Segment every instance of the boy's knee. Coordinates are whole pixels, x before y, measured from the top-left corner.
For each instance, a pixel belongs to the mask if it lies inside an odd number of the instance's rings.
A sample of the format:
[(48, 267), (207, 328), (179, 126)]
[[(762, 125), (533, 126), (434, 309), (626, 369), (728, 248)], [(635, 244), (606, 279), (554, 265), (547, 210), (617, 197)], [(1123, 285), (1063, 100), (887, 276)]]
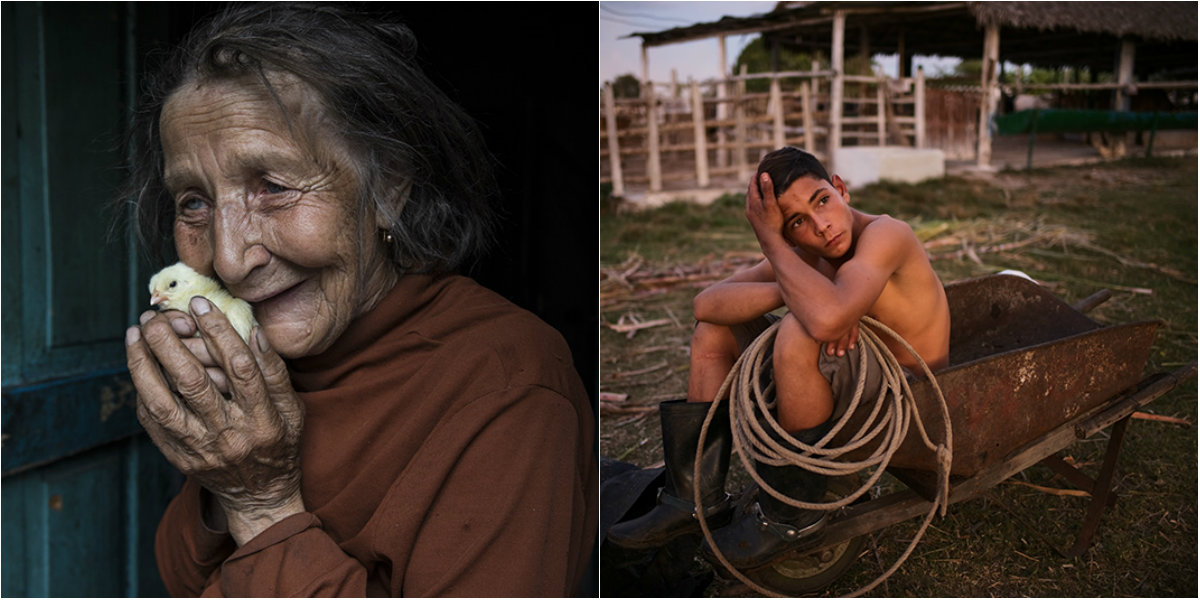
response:
[(819, 351), (820, 343), (812, 337), (801, 322), (789, 312), (782, 318), (776, 336), (774, 347), (775, 356), (791, 359), (810, 356)]
[(692, 338), (691, 350), (692, 356), (716, 356), (737, 355), (738, 347), (736, 338), (729, 327), (701, 321), (695, 325)]

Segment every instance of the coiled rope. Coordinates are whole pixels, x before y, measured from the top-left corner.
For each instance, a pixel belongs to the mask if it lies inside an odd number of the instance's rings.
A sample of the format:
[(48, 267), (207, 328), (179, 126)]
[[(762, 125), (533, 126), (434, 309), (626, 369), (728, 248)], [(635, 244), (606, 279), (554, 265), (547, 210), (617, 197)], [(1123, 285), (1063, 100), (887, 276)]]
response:
[[(852, 598), (870, 591), (893, 574), (911, 554), (937, 513), (944, 517), (949, 501), (949, 479), (952, 456), (951, 428), (948, 409), (936, 378), (923, 360), (910, 345), (891, 329), (865, 315), (860, 322), (859, 378), (854, 396), (844, 413), (826, 435), (812, 446), (796, 440), (781, 427), (770, 412), (775, 403), (773, 377), (764, 387), (762, 374), (770, 363), (779, 322), (773, 323), (739, 357), (718, 392), (701, 427), (698, 446), (703, 449), (710, 425), (723, 400), (728, 399), (734, 449), (748, 472), (762, 491), (796, 508), (830, 511), (847, 506), (869, 491), (882, 474), (914, 423), (925, 446), (936, 454), (938, 469), (937, 495), (917, 533), (894, 565), (868, 585), (850, 594)], [(871, 477), (854, 492), (842, 498), (826, 503), (810, 503), (788, 497), (768, 485), (755, 470), (754, 461), (776, 466), (792, 465), (826, 476), (844, 476), (872, 466), (877, 467)], [(919, 363), (937, 395), (944, 425), (944, 442), (938, 445), (931, 441), (921, 420), (904, 369), (876, 332), (885, 333), (899, 342)], [(870, 414), (845, 444), (829, 448), (829, 443), (849, 422), (861, 404), (865, 392), (867, 351), (873, 353), (883, 369), (883, 382), (869, 408)], [(707, 523), (701, 497), (701, 486), (695, 486), (694, 503), (702, 531), (715, 556), (728, 571), (757, 592), (774, 597), (786, 597), (754, 582), (730, 564), (715, 543)], [(861, 460), (839, 459), (872, 443), (876, 443), (869, 457)], [(755, 410), (778, 436), (798, 451), (787, 448), (765, 430)], [(694, 481), (699, 481), (702, 454), (697, 451), (694, 467)]]

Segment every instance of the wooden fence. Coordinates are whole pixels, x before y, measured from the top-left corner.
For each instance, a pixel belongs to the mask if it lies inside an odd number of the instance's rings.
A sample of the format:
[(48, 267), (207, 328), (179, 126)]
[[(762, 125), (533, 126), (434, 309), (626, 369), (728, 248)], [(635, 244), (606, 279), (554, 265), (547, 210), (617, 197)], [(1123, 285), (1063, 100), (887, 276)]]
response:
[[(643, 85), (641, 99), (615, 99), (611, 85), (604, 86), (601, 113), (601, 181), (611, 183), (614, 195), (623, 195), (627, 185), (633, 184), (653, 192), (671, 187), (702, 188), (747, 180), (763, 154), (784, 145), (800, 146), (827, 162), (836, 147), (862, 145), (926, 146), (926, 91), (922, 71), (912, 78), (890, 79), (885, 77), (844, 75), (835, 79), (833, 72), (816, 69), (811, 70), (743, 75), (702, 83)], [(768, 92), (748, 92), (748, 81), (767, 80)], [(835, 82), (841, 85), (841, 103), (833, 102)], [(831, 131), (840, 131), (837, 141), (831, 144)], [(830, 110), (839, 103), (841, 111)]]

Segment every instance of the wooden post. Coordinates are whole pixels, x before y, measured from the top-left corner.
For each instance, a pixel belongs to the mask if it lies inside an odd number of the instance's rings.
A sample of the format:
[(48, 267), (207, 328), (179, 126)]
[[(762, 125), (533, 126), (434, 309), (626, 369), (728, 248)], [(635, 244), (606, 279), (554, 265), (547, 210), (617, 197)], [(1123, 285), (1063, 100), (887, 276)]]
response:
[(661, 191), (662, 187), (661, 166), (659, 151), (659, 136), (657, 118), (657, 102), (653, 87), (648, 80), (643, 88), (646, 104), (647, 126), (647, 172), (650, 182), (650, 191), (654, 192)]
[[(747, 134), (745, 120), (745, 109), (746, 79), (738, 79), (737, 84), (737, 90), (735, 112), (736, 129), (735, 133), (734, 150), (736, 154), (734, 158), (734, 163), (739, 180), (747, 179), (750, 175), (747, 164), (746, 155)], [(740, 75), (747, 75), (747, 66), (742, 64)]]
[(648, 85), (650, 80), (648, 61), (648, 47), (643, 44), (641, 49), (642, 82), (644, 86)]
[(814, 111), (814, 95), (812, 91), (814, 80), (804, 80), (801, 85), (801, 93), (803, 109), (804, 144), (806, 152), (815, 153)]
[(990, 118), (995, 111), (995, 93), (998, 73), (997, 66), (999, 50), (999, 25), (989, 25), (986, 29), (982, 67), (981, 83), (983, 97), (981, 98), (979, 124), (979, 134), (977, 156), (977, 166), (983, 168), (989, 167), (992, 153)]
[(831, 67), (834, 72), (831, 81), (830, 100), (830, 125), (827, 143), (828, 153), (825, 165), (828, 171), (832, 172), (836, 171), (835, 158), (841, 145), (844, 73), (844, 47), (845, 11), (836, 11), (833, 20), (831, 51)]
[(661, 190), (661, 166), (659, 154), (659, 147), (656, 100), (652, 82), (649, 77), (648, 56), (648, 48), (643, 44), (641, 50), (643, 76), (642, 87), (642, 93), (646, 103), (647, 134), (646, 139), (647, 154), (646, 159), (646, 168), (650, 183), (650, 191), (656, 192)]
[(925, 79), (923, 67), (918, 67), (915, 75), (914, 94), (914, 109), (915, 125), (914, 143), (917, 149), (924, 148), (926, 143), (925, 100)]
[(690, 79), (691, 100), (694, 136), (693, 137), (698, 185), (703, 188), (709, 185), (709, 174), (705, 126), (705, 117), (703, 107), (703, 101), (698, 83)]
[(624, 196), (623, 176), (621, 166), (621, 161), (617, 129), (614, 93), (611, 82), (606, 82), (604, 89), (604, 98), (608, 144), (608, 149), (610, 157), (610, 169), (613, 189), (611, 195), (619, 197)]
[(774, 116), (773, 131), (774, 137), (773, 141), (774, 149), (780, 148), (786, 145), (786, 138), (784, 128), (784, 113), (781, 89), (781, 84), (779, 78), (773, 77), (771, 81), (770, 88), (771, 102), (773, 106), (773, 118)]
[(909, 62), (912, 57), (906, 56), (905, 41), (905, 34), (904, 30), (900, 30), (897, 34), (897, 58), (898, 62), (897, 69), (897, 78), (903, 79), (909, 76), (910, 67)]
[(1118, 65), (1118, 81), (1123, 87), (1115, 92), (1114, 105), (1119, 111), (1130, 111), (1131, 99), (1128, 91), (1133, 84), (1133, 74), (1135, 51), (1135, 45), (1133, 41), (1124, 38), (1121, 43)]
[(886, 78), (881, 72), (877, 79), (876, 85), (877, 89), (876, 93), (877, 111), (877, 127), (878, 145), (882, 147), (887, 145), (886, 119), (886, 92), (885, 88), (887, 84)]
[(718, 37), (719, 47), (719, 71), (721, 79), (717, 85), (717, 101), (716, 118), (718, 122), (716, 140), (718, 147), (716, 154), (716, 162), (719, 167), (729, 166), (729, 155), (728, 150), (725, 146), (727, 139), (723, 122), (729, 117), (728, 100), (729, 94), (727, 77), (729, 72), (726, 65), (726, 39), (723, 35)]

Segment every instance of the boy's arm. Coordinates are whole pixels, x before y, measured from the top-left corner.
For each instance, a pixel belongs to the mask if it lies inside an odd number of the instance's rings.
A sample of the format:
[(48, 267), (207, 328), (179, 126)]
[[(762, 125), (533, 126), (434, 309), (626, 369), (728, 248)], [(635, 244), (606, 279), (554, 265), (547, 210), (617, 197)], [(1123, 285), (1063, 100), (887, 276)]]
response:
[(764, 260), (754, 266), (740, 271), (700, 292), (693, 300), (693, 314), (696, 320), (719, 325), (733, 325), (750, 321), (784, 305), (783, 299), (769, 260)]
[(838, 268), (832, 280), (825, 276), (801, 257), (783, 236), (784, 219), (768, 175), (761, 174), (761, 190), (752, 179), (747, 195), (747, 217), (754, 229), (764, 254), (772, 266), (782, 299), (790, 311), (814, 338), (823, 341), (834, 341), (845, 335), (876, 302), (892, 274), (899, 269), (908, 250), (904, 223), (888, 218), (882, 218), (863, 229), (856, 244), (854, 256)]

